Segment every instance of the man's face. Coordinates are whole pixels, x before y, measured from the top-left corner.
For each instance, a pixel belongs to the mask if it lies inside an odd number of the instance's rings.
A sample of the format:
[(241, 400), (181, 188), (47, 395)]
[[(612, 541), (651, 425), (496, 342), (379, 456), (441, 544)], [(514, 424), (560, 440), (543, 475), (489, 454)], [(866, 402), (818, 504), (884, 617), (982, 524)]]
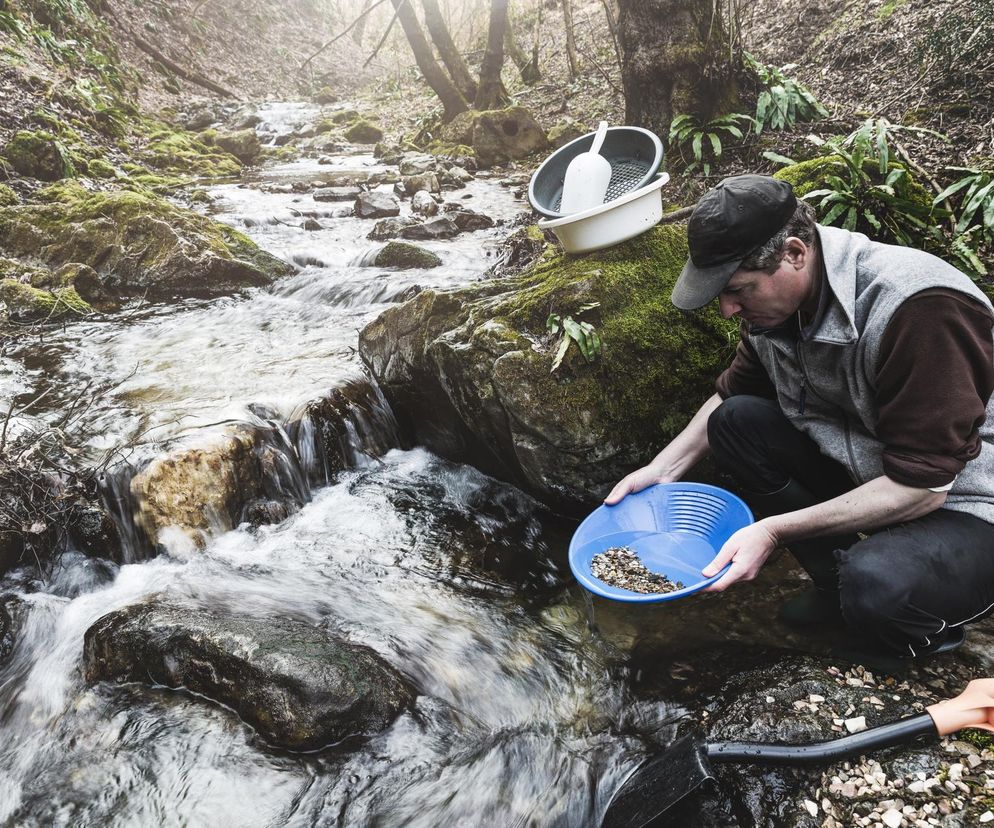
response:
[(755, 327), (768, 328), (775, 327), (787, 321), (808, 299), (811, 289), (808, 268), (809, 259), (806, 248), (801, 256), (796, 256), (789, 250), (772, 274), (767, 271), (738, 269), (718, 297), (720, 313), (725, 318), (736, 316)]

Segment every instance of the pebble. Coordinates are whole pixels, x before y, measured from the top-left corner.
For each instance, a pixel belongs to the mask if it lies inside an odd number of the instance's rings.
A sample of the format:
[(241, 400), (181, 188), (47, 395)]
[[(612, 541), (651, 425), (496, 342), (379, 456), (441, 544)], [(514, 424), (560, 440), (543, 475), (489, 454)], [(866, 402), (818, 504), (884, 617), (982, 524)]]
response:
[(821, 695), (815, 694), (809, 694), (808, 701), (813, 704), (819, 704), (825, 702), (825, 697)]
[(816, 816), (819, 812), (819, 806), (814, 802), (810, 800), (805, 799), (803, 804), (808, 813), (812, 816)]
[(860, 716), (844, 720), (844, 724), (849, 733), (853, 733), (865, 730), (867, 728), (865, 716)]
[(902, 813), (898, 810), (894, 808), (890, 808), (883, 813), (881, 817), (881, 821), (890, 828), (899, 828), (904, 819)]
[(994, 812), (988, 810), (979, 817), (979, 823), (986, 823), (994, 820)]

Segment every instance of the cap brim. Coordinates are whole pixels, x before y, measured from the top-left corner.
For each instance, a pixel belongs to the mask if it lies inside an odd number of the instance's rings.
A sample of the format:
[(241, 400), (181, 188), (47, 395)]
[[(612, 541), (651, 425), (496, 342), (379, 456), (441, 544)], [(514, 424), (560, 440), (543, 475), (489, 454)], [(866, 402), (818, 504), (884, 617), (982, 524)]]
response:
[(672, 291), (671, 300), (676, 307), (685, 310), (693, 310), (703, 307), (719, 295), (743, 260), (736, 260), (707, 268), (696, 267), (689, 257)]

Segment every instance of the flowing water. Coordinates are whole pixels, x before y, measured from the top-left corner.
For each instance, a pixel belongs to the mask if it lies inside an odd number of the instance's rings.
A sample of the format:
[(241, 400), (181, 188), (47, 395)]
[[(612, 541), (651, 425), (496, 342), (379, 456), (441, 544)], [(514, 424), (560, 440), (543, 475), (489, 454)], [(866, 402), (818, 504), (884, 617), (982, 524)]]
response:
[[(352, 468), (299, 497), (303, 507), (278, 525), (221, 532), (202, 551), (178, 540), (157, 557), (118, 566), (68, 551), (44, 583), (26, 569), (5, 579), (19, 629), (14, 650), (0, 669), (0, 825), (361, 826), (595, 825), (611, 794), (641, 754), (635, 731), (664, 740), (681, 709), (664, 703), (632, 705), (618, 639), (597, 635), (563, 559), (570, 528), (518, 490), (417, 448), (368, 457), (361, 425), (354, 430)], [(319, 178), (329, 170), (385, 171), (368, 155), (350, 155), (267, 167), (254, 182), (213, 187), (214, 213), (299, 269), (273, 288), (228, 298), (136, 305), (120, 313), (74, 323), (0, 361), (0, 395), (29, 397), (48, 391), (39, 416), (58, 418), (84, 389), (90, 406), (75, 419), (75, 432), (95, 458), (115, 448), (135, 460), (154, 455), (175, 438), (201, 434), (204, 425), (230, 420), (281, 421), (301, 404), (360, 374), (356, 331), (412, 288), (465, 285), (490, 267), (501, 227), (424, 245), (443, 258), (442, 268), (393, 272), (361, 266), (372, 221), (334, 215), (335, 206), (313, 202), (312, 196), (264, 191), (267, 184)], [(99, 616), (151, 596), (209, 610), (259, 618), (290, 616), (372, 648), (419, 688), (418, 702), (381, 733), (308, 755), (268, 747), (230, 711), (186, 692), (136, 685), (87, 684), (81, 676), (82, 635)], [(494, 181), (481, 179), (449, 195), (498, 219), (511, 219), (526, 206)], [(320, 115), (314, 107), (283, 104), (265, 108), (260, 129), (275, 137)], [(287, 450), (299, 480), (313, 480), (306, 440), (297, 435), (297, 451)], [(302, 212), (315, 212), (324, 229), (308, 232), (299, 227)], [(397, 446), (386, 412), (376, 427), (387, 444)]]

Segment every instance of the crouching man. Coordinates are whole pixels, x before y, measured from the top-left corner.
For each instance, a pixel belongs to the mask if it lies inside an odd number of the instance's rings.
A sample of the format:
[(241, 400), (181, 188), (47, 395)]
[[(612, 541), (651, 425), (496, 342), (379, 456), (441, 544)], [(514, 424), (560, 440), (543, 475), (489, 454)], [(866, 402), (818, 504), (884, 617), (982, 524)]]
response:
[(672, 293), (673, 304), (688, 311), (717, 300), (722, 316), (741, 319), (742, 337), (730, 367), (716, 380), (716, 394), (707, 400), (684, 430), (648, 465), (620, 480), (606, 500), (609, 505), (653, 483), (677, 480), (708, 452), (761, 519), (734, 534), (702, 573), (709, 577), (730, 563), (729, 571), (709, 589), (720, 592), (738, 581), (753, 579), (775, 548), (786, 545), (814, 582), (812, 588), (784, 604), (779, 615), (787, 623), (827, 623), (840, 618), (882, 654), (913, 657), (949, 650), (963, 641), (963, 625), (986, 616), (994, 607), (994, 423), (990, 401), (994, 383), (994, 316), (990, 302), (967, 276), (926, 252), (873, 242), (862, 234), (816, 224), (811, 207), (795, 197), (789, 184), (765, 176), (743, 175), (723, 180), (700, 200), (689, 222), (690, 257)]

